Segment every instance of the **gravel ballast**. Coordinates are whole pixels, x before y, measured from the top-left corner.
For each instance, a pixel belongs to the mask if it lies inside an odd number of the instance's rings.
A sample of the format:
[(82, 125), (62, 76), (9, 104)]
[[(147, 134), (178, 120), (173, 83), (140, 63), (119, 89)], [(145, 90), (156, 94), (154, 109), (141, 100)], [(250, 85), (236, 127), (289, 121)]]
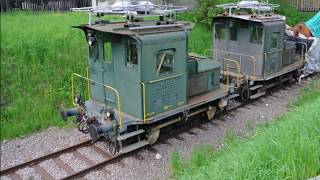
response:
[[(241, 136), (245, 136), (260, 123), (267, 122), (283, 113), (287, 111), (287, 104), (295, 100), (303, 86), (296, 84), (289, 87), (273, 92), (269, 95), (263, 97), (251, 104), (246, 105), (230, 112), (214, 120), (214, 123), (207, 123), (201, 126), (205, 128), (194, 128), (190, 130), (196, 134), (185, 132), (179, 135), (179, 136), (186, 140), (181, 140), (173, 137), (166, 140), (166, 143), (157, 143), (151, 147), (156, 151), (145, 148), (141, 149), (137, 153), (144, 158), (142, 160), (132, 156), (120, 160), (126, 165), (123, 167), (116, 163), (105, 167), (110, 173), (106, 175), (104, 171), (95, 171), (91, 172), (84, 177), (87, 179), (164, 179), (170, 176), (169, 160), (171, 151), (178, 150), (186, 159), (193, 148), (206, 144), (211, 144), (217, 148), (221, 147), (221, 143), (226, 131), (232, 131)], [(31, 158), (35, 158), (50, 152), (58, 150), (65, 146), (75, 144), (90, 137), (79, 132), (75, 129), (66, 129), (50, 128), (40, 133), (34, 134), (24, 138), (18, 138), (1, 144), (1, 169), (6, 168), (25, 161)], [(89, 165), (70, 154), (59, 156), (63, 161), (75, 170), (81, 170)], [(77, 151), (95, 163), (103, 161), (103, 156), (88, 148), (82, 148)], [(32, 168), (26, 168), (18, 171), (19, 176), (25, 179), (32, 178), (41, 180), (41, 176)], [(59, 171), (58, 166), (54, 167), (54, 162), (49, 162), (52, 167), (44, 164), (40, 164), (46, 171), (49, 167), (49, 173), (58, 179), (66, 175), (64, 171)], [(95, 146), (107, 151), (107, 146), (102, 142), (97, 142)], [(156, 157), (157, 154), (161, 156), (158, 160)], [(8, 177), (1, 177), (2, 180)]]

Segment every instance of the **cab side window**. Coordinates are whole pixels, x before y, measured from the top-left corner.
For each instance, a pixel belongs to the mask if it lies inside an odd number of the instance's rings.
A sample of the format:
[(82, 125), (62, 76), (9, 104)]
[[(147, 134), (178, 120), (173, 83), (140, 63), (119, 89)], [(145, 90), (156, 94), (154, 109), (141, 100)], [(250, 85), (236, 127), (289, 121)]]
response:
[(129, 67), (134, 67), (138, 65), (138, 51), (137, 44), (133, 43), (129, 41), (127, 44), (126, 61), (126, 66)]
[(111, 42), (104, 42), (103, 52), (103, 56), (104, 62), (109, 63), (113, 62), (112, 61), (112, 47)]
[(250, 42), (253, 43), (258, 44), (262, 44), (262, 41), (263, 31), (262, 27), (258, 26), (254, 26), (250, 27)]
[(278, 43), (280, 32), (273, 32), (271, 38), (271, 44), (270, 44), (272, 49), (275, 48), (276, 48), (278, 47)]
[(215, 24), (215, 38), (220, 40), (224, 40), (225, 38), (225, 25), (223, 24)]
[(239, 40), (238, 39), (238, 31), (237, 27), (231, 27), (230, 30), (230, 40), (235, 41)]
[(156, 69), (156, 73), (157, 75), (162, 74), (166, 74), (173, 73), (174, 71), (174, 60), (175, 62), (174, 56), (174, 52), (171, 50), (167, 50), (163, 51), (159, 51), (159, 53), (157, 55)]

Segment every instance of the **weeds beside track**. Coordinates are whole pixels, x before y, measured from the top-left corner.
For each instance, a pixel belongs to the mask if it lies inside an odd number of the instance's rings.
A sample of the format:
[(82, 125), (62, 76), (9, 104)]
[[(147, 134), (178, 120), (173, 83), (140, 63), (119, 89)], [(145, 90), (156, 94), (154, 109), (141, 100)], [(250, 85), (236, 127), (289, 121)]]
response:
[(227, 135), (222, 149), (217, 151), (213, 150), (211, 146), (206, 146), (200, 149), (195, 149), (188, 161), (183, 162), (178, 152), (172, 154), (171, 163), (174, 177), (178, 179), (305, 179), (320, 175), (320, 170), (319, 166), (320, 162), (320, 131), (320, 80), (318, 79), (305, 89), (296, 102), (291, 103), (290, 111), (277, 119), (274, 122), (261, 125), (250, 137), (244, 138), (239, 138), (233, 135)]

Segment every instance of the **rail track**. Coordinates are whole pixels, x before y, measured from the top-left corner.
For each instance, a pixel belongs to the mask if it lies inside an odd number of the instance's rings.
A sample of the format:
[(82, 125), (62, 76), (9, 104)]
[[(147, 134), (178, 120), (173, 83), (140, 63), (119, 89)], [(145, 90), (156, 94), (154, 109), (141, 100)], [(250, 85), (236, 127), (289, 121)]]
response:
[[(126, 165), (120, 160), (125, 157), (131, 156), (137, 160), (141, 161), (145, 159), (142, 155), (140, 155), (138, 150), (131, 152), (127, 154), (121, 154), (117, 156), (112, 156), (106, 151), (95, 145), (91, 143), (91, 140), (85, 140), (79, 143), (62, 149), (39, 157), (25, 162), (2, 170), (0, 172), (0, 177), (7, 176), (14, 180), (20, 180), (22, 179), (16, 172), (21, 169), (27, 168), (27, 167), (35, 169), (36, 173), (40, 175), (43, 179), (47, 179), (52, 180), (57, 178), (54, 177), (42, 167), (39, 164), (43, 162), (49, 160), (53, 160), (56, 165), (67, 173), (67, 177), (59, 178), (63, 180), (74, 179), (85, 176), (87, 174), (95, 170), (100, 170), (106, 175), (110, 173), (105, 167), (111, 164), (117, 163), (120, 167), (124, 167)], [(170, 139), (176, 139), (180, 141), (186, 141), (186, 139), (179, 135), (183, 133), (188, 133), (196, 135), (192, 130), (197, 128), (204, 131), (208, 131), (207, 127), (202, 126), (209, 121), (199, 121), (192, 123), (186, 123), (180, 124), (170, 128), (165, 129), (168, 133), (160, 138), (158, 143), (167, 145), (168, 146), (174, 146), (167, 141)], [(88, 166), (80, 171), (76, 171), (61, 159), (60, 156), (70, 153), (73, 154), (76, 158), (85, 162)], [(100, 162), (95, 163), (87, 157), (76, 151), (83, 147), (91, 148), (94, 152), (99, 154), (103, 156), (104, 160)], [(151, 146), (148, 146), (143, 148), (152, 153), (157, 154), (157, 149)]]
[[(124, 163), (120, 161), (120, 156), (113, 156), (108, 153), (94, 144), (91, 143), (91, 140), (85, 140), (79, 143), (65, 148), (52, 153), (47, 154), (39, 157), (11, 167), (4, 169), (0, 171), (0, 176), (8, 176), (12, 179), (17, 180), (22, 179), (16, 172), (21, 169), (29, 167), (33, 168), (43, 179), (56, 179), (39, 164), (43, 162), (49, 160), (53, 160), (56, 165), (67, 173), (67, 176), (60, 179), (73, 179), (84, 175), (93, 170), (102, 170), (103, 173), (110, 173), (105, 169), (102, 168), (108, 164), (115, 163), (121, 164), (119, 165), (124, 166)], [(89, 166), (79, 171), (76, 171), (66, 163), (59, 157), (68, 153), (72, 153), (76, 158), (81, 160), (88, 164)], [(91, 160), (77, 151), (79, 149), (84, 147), (91, 148), (94, 152), (99, 154), (103, 156), (104, 160), (98, 163), (95, 163)]]
[[(40, 162), (41, 163), (48, 160), (53, 160), (56, 165), (67, 173), (67, 176), (60, 179), (73, 179), (85, 176), (87, 174), (95, 170), (100, 170), (106, 175), (111, 173), (105, 168), (108, 165), (116, 163), (121, 167), (123, 167), (126, 165), (121, 161), (124, 157), (131, 156), (140, 161), (146, 159), (136, 151), (126, 154), (121, 154), (117, 156), (112, 156), (106, 151), (95, 145), (91, 143), (91, 140), (84, 140), (79, 143), (65, 148), (52, 153), (47, 154), (42, 156), (8, 168), (4, 169), (0, 171), (0, 177), (7, 176), (12, 179), (17, 180), (22, 179), (16, 172), (21, 169), (29, 167), (33, 168), (43, 179), (56, 179), (48, 172), (44, 168), (40, 166)], [(209, 123), (215, 126), (220, 126), (216, 121), (196, 121), (190, 120), (189, 123), (184, 123), (168, 127), (164, 129), (168, 133), (163, 133), (164, 135), (160, 137), (158, 143), (163, 144), (169, 146), (173, 146), (168, 140), (173, 138), (179, 141), (187, 141), (179, 134), (186, 133), (197, 136), (197, 134), (193, 129), (198, 129), (202, 131), (209, 131), (204, 125)], [(73, 154), (76, 158), (85, 162), (88, 166), (78, 171), (75, 170), (62, 160), (59, 156), (70, 153)], [(87, 157), (78, 152), (79, 149), (85, 147), (90, 148), (96, 153), (101, 155), (104, 159), (100, 162), (96, 163), (91, 160)], [(223, 112), (219, 114), (215, 119), (222, 121), (226, 120), (222, 117), (227, 114), (232, 117), (231, 111), (236, 110), (249, 104), (254, 104), (260, 101), (259, 99), (250, 101), (245, 103), (238, 103), (230, 108), (227, 112)], [(265, 96), (273, 96), (271, 93), (277, 91), (281, 88), (290, 88), (290, 84), (289, 86), (280, 86), (268, 92)], [(157, 153), (157, 150), (151, 146), (148, 146), (143, 148), (155, 154)]]

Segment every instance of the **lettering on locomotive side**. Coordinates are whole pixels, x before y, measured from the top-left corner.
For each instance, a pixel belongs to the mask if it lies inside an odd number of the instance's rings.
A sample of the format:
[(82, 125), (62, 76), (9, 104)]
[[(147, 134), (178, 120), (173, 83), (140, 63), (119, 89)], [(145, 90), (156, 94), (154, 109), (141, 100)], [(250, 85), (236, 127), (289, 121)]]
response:
[(154, 106), (159, 106), (157, 107), (164, 106), (163, 109), (168, 109), (172, 106), (167, 105), (173, 103), (177, 102), (178, 96), (176, 92), (177, 84), (176, 86), (175, 80), (171, 80), (173, 79), (169, 80), (165, 80), (158, 83), (156, 87), (157, 93), (158, 94), (160, 98), (154, 101)]

